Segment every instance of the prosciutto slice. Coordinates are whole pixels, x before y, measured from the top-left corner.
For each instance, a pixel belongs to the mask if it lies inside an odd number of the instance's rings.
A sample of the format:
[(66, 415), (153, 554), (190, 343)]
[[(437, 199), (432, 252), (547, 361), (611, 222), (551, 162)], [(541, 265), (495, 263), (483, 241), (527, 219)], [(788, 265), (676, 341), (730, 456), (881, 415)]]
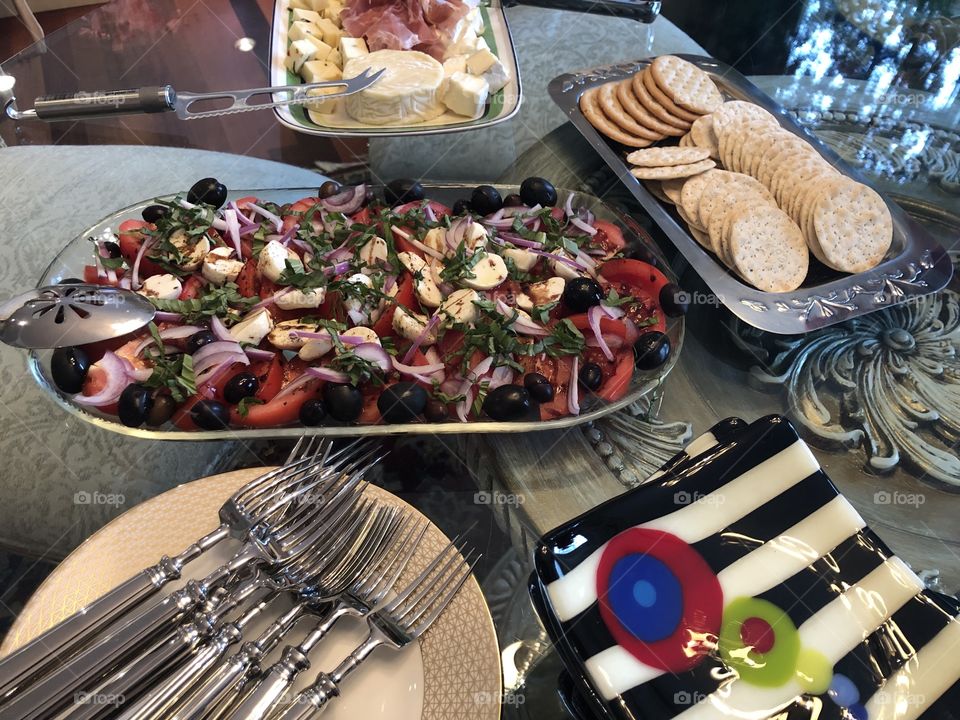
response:
[(402, 50), (413, 49), (428, 53), (438, 59), (442, 59), (445, 42), (459, 22), (475, 4), (478, 0), (350, 0), (341, 16), (343, 27), (351, 37), (364, 37), (371, 51), (386, 49)]

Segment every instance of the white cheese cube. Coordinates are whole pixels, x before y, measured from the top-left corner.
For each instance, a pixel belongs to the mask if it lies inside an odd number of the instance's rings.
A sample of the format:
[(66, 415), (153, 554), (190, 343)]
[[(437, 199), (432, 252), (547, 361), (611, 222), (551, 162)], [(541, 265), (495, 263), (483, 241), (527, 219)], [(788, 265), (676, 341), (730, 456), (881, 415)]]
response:
[(338, 67), (339, 68), (343, 67), (344, 63), (341, 52), (337, 49), (333, 49), (330, 53), (325, 59), (325, 61)]
[(483, 78), (460, 72), (456, 72), (449, 78), (448, 85), (443, 100), (446, 107), (455, 113), (472, 118), (479, 118), (483, 113), (489, 91), (488, 82)]
[(478, 37), (478, 38), (474, 46), (474, 52), (478, 52), (485, 49), (490, 50), (489, 45), (483, 37)]
[(336, 52), (335, 48), (331, 47), (320, 38), (312, 36), (306, 36), (302, 40), (312, 43), (315, 47), (317, 51), (314, 57), (315, 60), (328, 60), (329, 56)]
[(369, 52), (366, 42), (363, 38), (356, 38), (344, 36), (340, 39), (339, 51), (343, 62), (368, 54)]
[(314, 59), (317, 53), (317, 49), (315, 45), (307, 40), (299, 40), (291, 43), (288, 52), (292, 67), (293, 72), (299, 73), (304, 65)]
[(508, 273), (504, 260), (498, 255), (484, 252), (479, 261), (472, 269), (473, 278), (465, 278), (461, 281), (468, 287), (478, 290), (490, 290), (497, 287), (507, 279)]
[(448, 78), (457, 72), (467, 72), (467, 55), (457, 55), (446, 59), (443, 63), (444, 74)]
[[(323, 31), (317, 22), (301, 21), (292, 22), (288, 31), (288, 36), (291, 42), (299, 41), (309, 37), (323, 40)], [(322, 17), (319, 22), (322, 22)]]
[(174, 300), (178, 298), (182, 291), (182, 284), (179, 278), (171, 274), (161, 274), (151, 276), (145, 279), (138, 293), (146, 297), (152, 297), (164, 300)]
[[(330, 114), (335, 112), (340, 98), (333, 98), (328, 100), (324, 100), (310, 101), (305, 104), (309, 112), (315, 112), (319, 113)], [(327, 88), (318, 88), (312, 89), (307, 92), (307, 96), (321, 97), (341, 91), (342, 87), (331, 87)], [(331, 81), (340, 78), (330, 78)]]
[(504, 257), (511, 259), (518, 270), (522, 272), (529, 272), (536, 265), (541, 257), (527, 250), (519, 248), (506, 248), (503, 252)]
[(449, 327), (455, 324), (469, 324), (477, 318), (477, 307), (474, 303), (481, 298), (475, 290), (469, 288), (465, 288), (453, 292), (440, 306), (436, 314), (441, 317), (441, 324), (445, 327)]
[(218, 285), (235, 281), (244, 267), (243, 261), (231, 258), (235, 250), (225, 247), (217, 247), (210, 251), (204, 259), (201, 271), (204, 278), (213, 284)]
[(341, 26), (341, 16), (343, 9), (343, 5), (341, 4), (331, 2), (324, 10), (322, 14), (324, 18), (328, 19), (338, 26)]
[(292, 19), (294, 22), (299, 21), (304, 21), (312, 23), (318, 22), (321, 18), (320, 14), (313, 10), (298, 8), (294, 8), (292, 11)]
[(275, 302), (278, 307), (285, 310), (302, 309), (307, 309), (319, 307), (324, 301), (326, 292), (324, 288), (305, 289), (293, 289), (277, 298)]
[(324, 17), (320, 21), (316, 26), (322, 31), (322, 40), (333, 47), (338, 47), (340, 39), (344, 33), (340, 27), (328, 18)]
[(482, 75), (488, 71), (498, 60), (496, 56), (487, 49), (483, 49), (469, 56), (466, 61), (466, 65), (469, 72), (474, 75)]
[(316, 60), (305, 62), (301, 69), (300, 73), (306, 83), (314, 83), (341, 79), (342, 75), (340, 70), (337, 66), (326, 61)]
[(229, 330), (230, 334), (236, 342), (257, 345), (270, 333), (274, 326), (271, 314), (266, 308), (261, 308), (247, 316)]
[(485, 29), (483, 18), (479, 7), (473, 7), (467, 14), (466, 18), (470, 26), (478, 36), (482, 35), (484, 33)]
[(293, 252), (276, 240), (271, 240), (262, 249), (258, 259), (258, 269), (260, 274), (273, 282), (277, 282), (286, 268), (286, 262), (288, 258), (299, 260), (299, 257)]
[(478, 45), (482, 40), (472, 28), (466, 25), (460, 32), (459, 29), (454, 31), (453, 41), (449, 46), (446, 53), (447, 57), (458, 55), (468, 55), (473, 53), (480, 49)]
[(509, 82), (510, 78), (509, 73), (499, 60), (483, 76), (487, 81), (490, 89), (490, 93), (495, 93), (502, 89)]

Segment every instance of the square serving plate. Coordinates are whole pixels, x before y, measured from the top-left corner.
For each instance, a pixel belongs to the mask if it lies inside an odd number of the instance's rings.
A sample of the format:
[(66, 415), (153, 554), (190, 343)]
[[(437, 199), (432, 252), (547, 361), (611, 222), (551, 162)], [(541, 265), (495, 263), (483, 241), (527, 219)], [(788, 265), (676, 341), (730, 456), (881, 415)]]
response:
[[(522, 99), (522, 93), (518, 61), (509, 27), (500, 0), (481, 0), (480, 8), (485, 28), (483, 36), (492, 51), (501, 61), (510, 73), (510, 80), (504, 88), (490, 97), (486, 111), (482, 117), (475, 119), (466, 119), (447, 113), (431, 121), (402, 125), (374, 125), (358, 122), (345, 115), (332, 115), (330, 124), (321, 126), (312, 120), (302, 105), (292, 105), (276, 108), (274, 112), (282, 124), (296, 131), (313, 135), (335, 137), (385, 137), (453, 133), (492, 126), (513, 117), (519, 110)], [(289, 72), (285, 65), (288, 46), (287, 34), (290, 21), (289, 0), (276, 0), (271, 34), (270, 71), (271, 85), (278, 86), (303, 84), (296, 74)]]
[[(690, 263), (722, 303), (741, 320), (762, 330), (782, 334), (801, 334), (943, 289), (952, 276), (952, 265), (944, 248), (924, 229), (910, 218), (896, 203), (884, 197), (893, 218), (893, 241), (885, 259), (875, 268), (859, 274), (843, 274), (812, 262), (810, 273), (801, 288), (788, 293), (767, 293), (746, 284), (694, 240), (674, 209), (657, 199), (630, 172), (622, 148), (599, 134), (579, 110), (579, 97), (589, 88), (630, 77), (653, 61), (646, 59), (560, 75), (550, 82), (548, 93)], [(714, 80), (726, 99), (746, 100), (762, 107), (775, 115), (783, 128), (805, 139), (819, 154), (842, 173), (868, 185), (866, 178), (840, 158), (831, 148), (796, 123), (786, 111), (735, 69), (713, 58), (686, 54), (678, 56), (698, 66)]]
[(750, 425), (736, 418), (725, 420), (697, 439), (640, 487), (613, 499), (545, 535), (536, 549), (531, 591), (540, 616), (594, 716), (619, 720), (646, 719), (720, 720), (728, 718), (899, 720), (910, 718), (948, 720), (960, 705), (960, 665), (955, 658), (960, 636), (960, 602), (924, 588), (923, 583), (869, 528), (829, 479), (791, 425), (781, 416), (768, 416)]

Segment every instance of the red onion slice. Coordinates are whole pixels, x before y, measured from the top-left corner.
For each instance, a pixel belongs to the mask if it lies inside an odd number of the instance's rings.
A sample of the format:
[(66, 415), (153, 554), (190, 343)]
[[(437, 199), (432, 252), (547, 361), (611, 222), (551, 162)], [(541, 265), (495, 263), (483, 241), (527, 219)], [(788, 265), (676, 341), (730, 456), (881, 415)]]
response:
[(246, 348), (245, 351), (246, 355), (252, 360), (256, 362), (268, 361), (272, 361), (276, 354), (275, 352), (256, 348)]
[(382, 371), (389, 372), (392, 368), (392, 364), (391, 357), (379, 343), (367, 342), (356, 345), (352, 349), (355, 355), (379, 366)]
[(349, 375), (329, 368), (321, 367), (308, 367), (304, 373), (328, 382), (343, 383), (349, 383)]
[(322, 207), (331, 212), (337, 212), (347, 215), (357, 212), (362, 206), (365, 200), (367, 188), (365, 184), (360, 184), (335, 195), (319, 200)]
[(574, 356), (571, 365), (571, 373), (568, 385), (568, 409), (571, 414), (576, 415), (580, 414), (578, 378), (579, 372), (579, 356)]
[(488, 390), (493, 390), (503, 385), (508, 384), (513, 381), (513, 370), (507, 366), (500, 366), (495, 368), (492, 374)]
[(226, 232), (233, 245), (234, 250), (238, 259), (242, 259), (242, 249), (240, 237), (240, 227), (236, 211), (229, 208), (224, 211), (224, 217), (227, 225)]
[(607, 306), (602, 304), (598, 307), (609, 317), (613, 319), (617, 319), (621, 318), (625, 315), (625, 311), (619, 307), (615, 307)]
[(511, 324), (511, 329), (520, 334), (524, 334), (534, 336), (546, 336), (550, 334), (548, 330), (516, 312), (501, 299), (498, 299), (496, 303), (495, 308), (503, 315), (508, 318), (513, 317), (515, 313), (517, 316)]
[(403, 363), (392, 357), (392, 366), (396, 371), (406, 375), (417, 376), (422, 377), (424, 382), (428, 383), (432, 381), (425, 375), (431, 375), (436, 372), (441, 371), (445, 368), (444, 363), (439, 363), (427, 365), (418, 365), (414, 366)]
[(440, 321), (439, 315), (435, 315), (425, 324), (424, 329), (420, 332), (402, 358), (402, 363), (410, 363), (416, 352)]
[(350, 261), (343, 261), (324, 268), (323, 270), (324, 274), (330, 277), (346, 273), (350, 267)]
[(203, 346), (192, 355), (194, 366), (205, 358), (216, 354), (231, 351), (242, 355), (242, 350), (239, 344), (233, 341), (216, 341)]
[(391, 225), (391, 231), (423, 252), (437, 259), (443, 259), (445, 255), (427, 246), (408, 233), (402, 230), (395, 225)]
[(295, 237), (298, 231), (299, 231), (300, 225), (295, 223), (281, 236), (279, 238), (279, 242), (285, 246), (289, 245), (289, 244)]
[(206, 356), (201, 359), (194, 361), (193, 367), (195, 374), (202, 375), (206, 370), (217, 367), (225, 363), (241, 363), (249, 366), (250, 361), (246, 354), (240, 349), (214, 353)]
[(251, 307), (249, 312), (252, 313), (256, 311), (274, 305), (277, 299), (293, 291), (293, 287), (286, 287)]
[(107, 351), (104, 355), (93, 367), (99, 367), (105, 374), (106, 382), (103, 388), (97, 393), (93, 395), (84, 395), (80, 393), (73, 396), (73, 400), (84, 405), (99, 406), (111, 404), (117, 400), (125, 387), (131, 382), (124, 361), (112, 351)]
[(133, 265), (131, 285), (135, 289), (139, 289), (141, 285), (139, 278), (139, 270), (141, 262), (146, 252), (154, 243), (154, 238), (146, 238), (141, 244), (139, 248)]
[(542, 249), (543, 245), (541, 242), (526, 239), (515, 233), (509, 232), (502, 232), (498, 234), (500, 238), (518, 247), (533, 249)]
[(225, 325), (218, 316), (213, 316), (211, 322), (211, 331), (218, 340), (230, 342), (235, 342), (234, 339)]
[(587, 313), (589, 325), (595, 336), (598, 346), (609, 361), (613, 361), (614, 357), (612, 352), (603, 337), (600, 326), (600, 320), (603, 313), (602, 308), (598, 305), (590, 308)]
[(182, 315), (178, 313), (169, 312), (157, 311), (154, 316), (154, 320), (165, 322), (180, 322), (182, 319)]
[(277, 231), (281, 231), (283, 223), (282, 219), (278, 216), (251, 202), (247, 202), (247, 208), (254, 211), (266, 219), (272, 221)]
[(597, 235), (597, 229), (586, 223), (586, 222), (575, 216), (570, 218), (571, 224), (591, 236)]
[[(197, 326), (187, 325), (163, 329), (159, 331), (159, 337), (164, 340), (169, 340), (185, 338), (203, 329)], [(139, 356), (145, 348), (154, 342), (153, 336), (146, 336), (137, 346), (134, 351), (134, 355)]]

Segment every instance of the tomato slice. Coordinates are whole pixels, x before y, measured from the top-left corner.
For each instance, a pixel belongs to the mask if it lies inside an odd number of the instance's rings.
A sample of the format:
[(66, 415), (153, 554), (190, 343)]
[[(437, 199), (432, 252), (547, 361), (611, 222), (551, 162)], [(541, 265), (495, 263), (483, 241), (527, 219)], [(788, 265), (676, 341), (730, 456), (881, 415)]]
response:
[(626, 242), (620, 227), (613, 223), (603, 220), (594, 220), (594, 226), (598, 232), (593, 237), (590, 244), (601, 248), (611, 255), (621, 250), (626, 246)]
[(616, 364), (612, 375), (605, 380), (603, 384), (596, 393), (598, 397), (607, 402), (614, 402), (624, 396), (629, 388), (634, 370), (634, 355), (632, 351), (625, 350), (615, 357)]
[(259, 387), (256, 393), (256, 397), (266, 402), (271, 400), (277, 395), (284, 384), (285, 369), (281, 360), (281, 355), (277, 352), (272, 360), (260, 362), (251, 366), (248, 371), (258, 378)]
[(320, 198), (316, 197), (307, 197), (299, 200), (291, 205), (288, 210), (289, 214), (282, 216), (282, 225), (280, 233), (285, 234), (293, 225), (301, 223), (302, 215), (320, 202)]
[[(133, 267), (140, 248), (147, 237), (141, 232), (145, 228), (154, 229), (153, 225), (141, 220), (130, 219), (122, 222), (118, 229), (118, 242), (122, 255), (130, 267)], [(143, 278), (166, 272), (162, 267), (144, 257), (141, 261), (138, 272), (140, 278)]]
[(640, 260), (625, 258), (619, 258), (608, 261), (601, 266), (599, 273), (605, 279), (612, 282), (621, 282), (640, 289), (659, 304), (659, 294), (662, 287), (669, 283), (669, 279), (659, 270), (653, 266)]
[(350, 224), (356, 224), (369, 225), (371, 220), (372, 212), (369, 206), (363, 208), (349, 218)]
[(252, 297), (259, 296), (260, 289), (257, 271), (257, 261), (251, 257), (245, 263), (243, 268), (237, 278), (238, 292), (244, 297)]
[[(91, 284), (95, 284), (108, 286), (115, 285), (115, 283), (111, 283), (107, 277), (100, 277), (98, 268), (93, 265), (85, 265), (83, 271), (82, 278), (84, 282)], [(123, 268), (116, 271), (118, 282), (124, 273)]]
[(272, 399), (264, 404), (247, 406), (247, 416), (241, 416), (235, 407), (231, 409), (231, 423), (242, 426), (251, 427), (275, 427), (296, 423), (299, 419), (299, 412), (304, 403), (312, 399), (320, 397), (323, 384), (322, 380), (316, 379), (307, 382), (292, 392), (280, 397)]
[(416, 300), (414, 292), (412, 276), (405, 273), (398, 280), (397, 293), (392, 302), (387, 305), (374, 325), (373, 329), (379, 337), (396, 336), (392, 325), (392, 321), (395, 308), (399, 305), (405, 308), (416, 310)]
[[(436, 201), (428, 200), (427, 203), (437, 220), (452, 214), (452, 210), (448, 206)], [(403, 214), (411, 210), (422, 206), (423, 201), (411, 201), (398, 206), (393, 210), (397, 214)]]
[[(611, 334), (621, 338), (626, 339), (630, 331), (626, 323), (621, 320), (612, 318), (605, 316), (601, 316), (599, 324), (601, 333), (605, 335)], [(567, 319), (571, 321), (577, 329), (581, 331), (585, 337), (591, 337), (593, 333), (589, 323), (589, 319), (586, 313), (570, 316)]]
[(178, 300), (188, 300), (196, 298), (200, 295), (204, 285), (204, 281), (200, 277), (193, 275), (186, 279), (183, 285), (182, 290), (179, 296)]

